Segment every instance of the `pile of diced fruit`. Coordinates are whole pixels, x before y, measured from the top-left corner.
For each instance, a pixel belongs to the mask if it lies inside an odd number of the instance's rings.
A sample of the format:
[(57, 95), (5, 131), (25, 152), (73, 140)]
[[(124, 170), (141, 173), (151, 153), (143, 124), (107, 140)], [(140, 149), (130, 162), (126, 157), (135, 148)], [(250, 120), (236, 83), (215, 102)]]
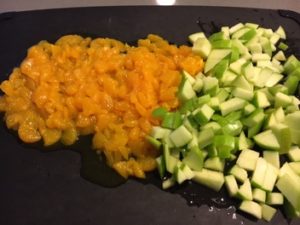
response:
[[(177, 183), (180, 184), (187, 180), (192, 180), (219, 192), (224, 183), (230, 196), (241, 200), (239, 209), (252, 215), (257, 218), (270, 221), (275, 214), (277, 206), (283, 205), (287, 218), (300, 217), (300, 121), (299, 100), (296, 96), (300, 77), (300, 63), (294, 55), (286, 56), (285, 50), (289, 48), (285, 41), (286, 37), (285, 31), (281, 26), (275, 31), (250, 23), (244, 24), (240, 23), (230, 27), (222, 27), (220, 32), (214, 34), (207, 38), (203, 32), (191, 34), (189, 38), (193, 45), (193, 51), (198, 54), (206, 60), (204, 72), (194, 77), (183, 71), (178, 95), (181, 101), (181, 106), (177, 111), (169, 112), (163, 108), (159, 108), (153, 111), (153, 116), (161, 119), (161, 126), (153, 127), (151, 135), (147, 138), (153, 145), (162, 150), (161, 156), (157, 158), (158, 170), (162, 180), (163, 189), (169, 188)], [(227, 162), (234, 166), (228, 168)]]

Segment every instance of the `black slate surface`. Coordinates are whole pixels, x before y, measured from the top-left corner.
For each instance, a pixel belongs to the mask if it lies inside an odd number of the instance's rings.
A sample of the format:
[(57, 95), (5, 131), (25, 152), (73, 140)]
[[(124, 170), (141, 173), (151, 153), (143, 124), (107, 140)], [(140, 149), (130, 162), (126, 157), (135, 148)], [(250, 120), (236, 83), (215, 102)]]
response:
[[(66, 150), (45, 153), (21, 144), (16, 137), (7, 130), (1, 122), (0, 127), (0, 225), (63, 225), (70, 224), (74, 225), (95, 224), (173, 224), (219, 224), (269, 224), (261, 220), (257, 221), (240, 213), (235, 212), (228, 202), (220, 209), (213, 203), (222, 200), (222, 194), (214, 193), (209, 190), (198, 185), (186, 185), (170, 192), (162, 191), (159, 187), (159, 180), (155, 174), (151, 174), (145, 182), (132, 179), (117, 188), (105, 188), (94, 184), (81, 178), (79, 173), (81, 164), (80, 155), (75, 152)], [(137, 6), (135, 7), (102, 7), (46, 10), (25, 12), (15, 12), (0, 14), (0, 81), (6, 79), (13, 67), (17, 66), (26, 55), (26, 50), (31, 46), (42, 40), (54, 41), (64, 34), (77, 34), (94, 37), (111, 37), (133, 44), (140, 38), (144, 38), (147, 34), (152, 33), (158, 34), (173, 43), (180, 44), (187, 44), (187, 36), (192, 32), (204, 31), (208, 34), (223, 25), (233, 25), (239, 22), (254, 22), (274, 29), (281, 25), (286, 29), (289, 40), (290, 49), (299, 57), (300, 53), (299, 45), (300, 33), (299, 21), (280, 16), (278, 11), (270, 10), (212, 7), (157, 7)], [(299, 220), (288, 221), (279, 211), (270, 224), (300, 224)], [(197, 192), (198, 203), (202, 206), (189, 206), (191, 192)]]

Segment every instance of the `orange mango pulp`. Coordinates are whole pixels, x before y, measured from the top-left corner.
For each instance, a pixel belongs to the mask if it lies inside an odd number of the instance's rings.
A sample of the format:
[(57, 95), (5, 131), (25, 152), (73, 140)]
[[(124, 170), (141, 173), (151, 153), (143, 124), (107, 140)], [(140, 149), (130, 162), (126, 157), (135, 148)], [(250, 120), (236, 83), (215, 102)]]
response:
[(61, 38), (54, 44), (43, 41), (29, 49), (26, 57), (19, 68), (14, 69), (8, 80), (2, 82), (0, 87), (4, 94), (0, 99), (0, 111), (5, 112), (5, 119), (8, 128), (17, 130), (21, 140), (27, 143), (32, 143), (42, 140), (46, 146), (61, 140), (66, 145), (72, 145), (80, 135), (93, 134), (93, 148), (105, 155), (108, 163), (124, 177), (133, 176), (144, 178), (145, 172), (155, 169), (155, 157), (159, 154), (144, 138), (153, 125), (158, 125), (159, 121), (150, 116), (153, 109), (163, 106), (170, 110), (175, 109), (179, 104), (176, 94), (181, 78), (180, 74), (183, 69), (194, 75), (203, 70), (203, 60), (198, 56), (193, 54), (190, 47), (171, 45), (160, 37), (155, 35), (148, 35), (147, 39), (139, 39), (137, 47), (129, 46), (114, 39), (102, 38), (92, 39), (74, 35), (69, 35)]

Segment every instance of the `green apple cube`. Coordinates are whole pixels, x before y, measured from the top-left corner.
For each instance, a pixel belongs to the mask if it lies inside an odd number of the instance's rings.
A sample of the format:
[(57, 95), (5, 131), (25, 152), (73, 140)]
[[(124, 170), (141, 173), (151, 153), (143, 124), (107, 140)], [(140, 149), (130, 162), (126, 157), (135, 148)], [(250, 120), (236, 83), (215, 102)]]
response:
[(192, 50), (195, 54), (198, 54), (205, 59), (207, 59), (207, 58), (211, 52), (212, 51), (212, 47), (210, 42), (209, 41), (206, 37), (201, 37), (196, 39), (193, 45)]
[(187, 165), (193, 170), (197, 171), (201, 171), (203, 167), (204, 156), (202, 151), (196, 146), (197, 147), (192, 147), (185, 156), (182, 162)]
[(252, 84), (243, 76), (242, 75), (238, 76), (232, 83), (232, 87), (233, 86), (244, 89), (248, 91), (252, 91), (253, 93), (253, 84)]
[(233, 33), (231, 37), (233, 38), (231, 39), (242, 39), (241, 37), (251, 29), (249, 28), (244, 26), (244, 27), (240, 29)]
[(245, 200), (244, 200), (239, 207), (240, 210), (245, 212), (253, 216), (258, 219), (261, 219), (262, 217), (262, 207), (257, 203), (253, 201)]
[(183, 78), (183, 80), (179, 88), (179, 96), (182, 101), (186, 101), (190, 99), (191, 99), (196, 96), (196, 94), (192, 87), (192, 85), (189, 81), (188, 79)]
[(256, 29), (254, 28), (252, 28), (250, 29), (242, 35), (239, 39), (240, 39), (246, 42), (246, 43), (253, 39), (254, 38), (256, 34)]
[[(265, 67), (266, 65), (262, 65), (259, 67), (263, 67), (265, 68), (262, 68), (258, 76), (256, 76), (253, 82), (254, 82), (254, 85), (260, 88), (266, 87), (265, 86), (265, 85), (269, 79), (272, 75), (273, 71), (268, 67)], [(265, 61), (270, 63), (268, 64), (267, 65), (271, 65), (271, 62), (269, 61)], [(260, 63), (261, 62), (263, 61), (258, 61), (258, 67)]]
[(237, 60), (229, 65), (229, 68), (234, 72), (237, 74), (241, 74), (242, 70), (242, 66), (247, 62), (244, 58), (241, 58)]
[(246, 179), (242, 185), (240, 187), (237, 193), (237, 197), (238, 197), (243, 200), (252, 200), (253, 198), (251, 184), (249, 180), (250, 179)]
[(156, 162), (159, 173), (161, 179), (164, 177), (166, 169), (164, 158), (163, 156), (158, 156), (160, 157), (156, 158)]
[(268, 166), (266, 160), (260, 157), (257, 160), (253, 174), (251, 180), (252, 185), (256, 187), (262, 188), (263, 184), (264, 184), (265, 176)]
[(192, 86), (193, 90), (198, 93), (199, 92), (202, 90), (203, 86), (203, 79), (201, 78), (196, 78), (194, 84)]
[(269, 221), (267, 222), (271, 221), (274, 216), (275, 215), (277, 210), (274, 208), (266, 204), (261, 204), (262, 210), (262, 218), (267, 221)]
[(216, 40), (212, 42), (211, 43), (213, 49), (230, 49), (232, 46), (231, 40), (227, 39), (222, 39), (220, 40)]
[(265, 108), (270, 106), (271, 105), (265, 93), (261, 91), (256, 91), (254, 94), (254, 98), (253, 102), (256, 107), (259, 108)]
[(214, 76), (215, 77), (219, 79), (223, 79), (222, 78), (226, 70), (228, 69), (229, 61), (228, 59), (224, 59), (220, 61), (214, 68), (212, 72)]
[(284, 202), (284, 198), (282, 194), (278, 192), (268, 192), (267, 194), (266, 203), (269, 205), (283, 205)]
[(274, 86), (283, 79), (284, 76), (278, 73), (272, 73), (271, 77), (266, 81), (265, 86), (268, 87), (272, 87)]
[(300, 176), (300, 162), (290, 162), (289, 165), (292, 170), (298, 175)]
[(203, 148), (209, 145), (213, 142), (214, 137), (215, 133), (214, 135), (214, 130), (212, 128), (208, 128), (208, 129), (203, 130), (199, 132), (198, 137), (198, 143), (200, 148)]
[(230, 113), (231, 112), (236, 111), (242, 109), (245, 105), (246, 101), (243, 99), (236, 97), (221, 103), (220, 105), (220, 109), (223, 116), (224, 116)]
[(201, 90), (205, 93), (203, 94), (210, 94), (212, 96), (216, 95), (219, 89), (219, 84), (218, 84), (219, 82), (217, 78), (213, 77), (205, 77), (203, 80), (204, 84), (203, 85), (203, 90)]
[(259, 188), (254, 188), (253, 191), (253, 200), (257, 201), (255, 202), (265, 203), (266, 199), (266, 192), (263, 190)]
[(170, 134), (171, 130), (157, 126), (153, 126), (151, 132), (151, 134), (150, 134), (153, 138), (158, 139), (162, 139)]
[(242, 131), (240, 134), (238, 141), (238, 149), (241, 150), (248, 149), (252, 148), (253, 145), (251, 140), (246, 137), (244, 132)]
[(194, 171), (195, 176), (193, 178), (194, 181), (210, 188), (216, 191), (219, 191), (222, 187), (225, 181), (224, 176), (222, 172), (216, 172), (218, 171), (209, 170), (204, 168), (200, 171)]
[(277, 122), (282, 123), (285, 121), (285, 113), (282, 107), (278, 107), (280, 108), (277, 108), (274, 112), (275, 117)]
[(263, 109), (260, 109), (258, 108), (256, 109), (247, 117), (242, 120), (243, 124), (248, 127), (252, 127), (257, 125), (263, 122), (263, 121), (265, 117), (265, 115)]
[(225, 176), (225, 185), (230, 197), (236, 196), (236, 195), (238, 191), (238, 185), (234, 176), (232, 175), (229, 175)]
[(247, 104), (244, 108), (244, 115), (247, 116), (253, 112), (255, 111), (256, 107), (252, 104), (248, 103), (250, 104)]
[(281, 123), (277, 123), (273, 125), (272, 125), (271, 129), (274, 134), (275, 134), (276, 138), (279, 143), (280, 146), (279, 151), (280, 154), (284, 154), (288, 152), (290, 149), (292, 142), (291, 130), (290, 129), (286, 124)]
[(249, 101), (251, 101), (254, 95), (253, 91), (250, 91), (242, 88), (236, 87), (234, 87), (232, 92), (233, 96)]
[(231, 35), (239, 30), (244, 27), (244, 24), (240, 23), (235, 24), (234, 26), (230, 27), (229, 32)]
[(163, 190), (168, 189), (170, 188), (176, 184), (176, 180), (172, 177), (168, 179), (163, 181), (162, 184), (162, 189), (165, 189)]
[(296, 162), (300, 161), (300, 150), (298, 146), (291, 146), (291, 147), (287, 154), (288, 154), (289, 159), (292, 161)]
[(282, 26), (279, 26), (277, 30), (274, 32), (277, 33), (280, 37), (282, 39), (286, 39), (286, 35), (285, 31)]
[(280, 149), (280, 145), (275, 135), (272, 131), (273, 130), (266, 130), (258, 134), (253, 137), (256, 144), (258, 144), (260, 147), (271, 150), (278, 150)]
[(267, 169), (265, 173), (265, 178), (263, 184), (261, 188), (267, 191), (271, 192), (273, 189), (275, 185), (277, 178), (278, 178), (279, 170), (272, 165), (268, 163), (267, 164)]
[(213, 170), (222, 172), (224, 171), (225, 161), (225, 160), (218, 157), (211, 157), (213, 158), (209, 158), (205, 160), (204, 164), (204, 168)]
[(217, 150), (218, 154), (219, 157), (223, 159), (228, 158), (229, 158), (231, 154), (230, 155), (231, 151), (235, 148), (235, 139), (233, 136), (225, 134), (226, 135), (216, 135), (214, 138), (213, 143)]
[(208, 56), (207, 60), (205, 64), (204, 72), (206, 73), (210, 71), (212, 69), (223, 59), (231, 53), (231, 50), (229, 49), (213, 49)]
[(198, 38), (206, 38), (206, 34), (205, 36), (204, 32), (198, 32), (196, 33), (190, 34), (188, 37), (189, 40), (192, 44), (195, 43)]
[(300, 180), (299, 176), (296, 180), (294, 177), (292, 177), (287, 173), (278, 179), (276, 186), (284, 196), (292, 205), (295, 209), (299, 211), (300, 209)]
[(291, 135), (292, 143), (295, 144), (300, 145), (300, 130), (299, 126), (300, 122), (300, 111), (296, 111), (296, 112), (291, 113), (286, 116), (285, 118), (285, 122), (289, 127), (291, 131)]
[(181, 126), (174, 130), (169, 136), (171, 140), (175, 145), (175, 146), (180, 147), (185, 145), (191, 140), (193, 136), (192, 135), (187, 128), (183, 125), (181, 125)]
[(207, 123), (210, 119), (214, 113), (214, 111), (211, 107), (206, 104), (205, 104), (200, 107), (201, 108), (196, 109), (193, 113), (194, 117), (193, 117), (196, 122), (201, 125), (203, 125)]
[(163, 147), (163, 158), (161, 162), (162, 164), (164, 161), (166, 169), (169, 173), (173, 173), (177, 164), (179, 160), (173, 156), (171, 155), (169, 147), (167, 144), (164, 144)]
[(240, 167), (245, 169), (249, 171), (254, 171), (256, 164), (257, 161), (259, 157), (259, 153), (253, 150), (247, 149), (243, 150), (242, 150), (237, 160), (236, 164), (240, 166)]
[(275, 167), (279, 169), (280, 167), (280, 163), (279, 152), (273, 151), (263, 151), (263, 158), (269, 163)]
[(292, 104), (292, 98), (289, 96), (280, 92), (278, 92), (277, 94), (276, 92), (275, 99), (275, 105), (276, 109), (278, 107), (285, 107), (291, 104)]
[(230, 169), (229, 174), (233, 175), (237, 180), (243, 183), (248, 177), (248, 174), (246, 170), (237, 165), (235, 165)]
[(285, 61), (286, 59), (284, 52), (281, 50), (277, 52), (273, 57), (273, 59), (275, 59), (279, 61)]
[(293, 55), (291, 55), (291, 57), (290, 55), (284, 65), (284, 72), (287, 74), (289, 74), (293, 72), (298, 66), (299, 68), (300, 63), (298, 59)]

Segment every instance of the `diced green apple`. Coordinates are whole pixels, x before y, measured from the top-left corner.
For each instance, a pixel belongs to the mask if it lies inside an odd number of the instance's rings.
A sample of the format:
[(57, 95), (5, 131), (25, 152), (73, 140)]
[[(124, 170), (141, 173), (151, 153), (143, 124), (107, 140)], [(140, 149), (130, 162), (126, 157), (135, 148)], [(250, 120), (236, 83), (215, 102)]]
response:
[(219, 191), (222, 187), (225, 181), (224, 176), (222, 172), (216, 172), (218, 171), (209, 170), (204, 168), (200, 171), (194, 171), (195, 175), (193, 178), (194, 181), (210, 188), (216, 191)]

